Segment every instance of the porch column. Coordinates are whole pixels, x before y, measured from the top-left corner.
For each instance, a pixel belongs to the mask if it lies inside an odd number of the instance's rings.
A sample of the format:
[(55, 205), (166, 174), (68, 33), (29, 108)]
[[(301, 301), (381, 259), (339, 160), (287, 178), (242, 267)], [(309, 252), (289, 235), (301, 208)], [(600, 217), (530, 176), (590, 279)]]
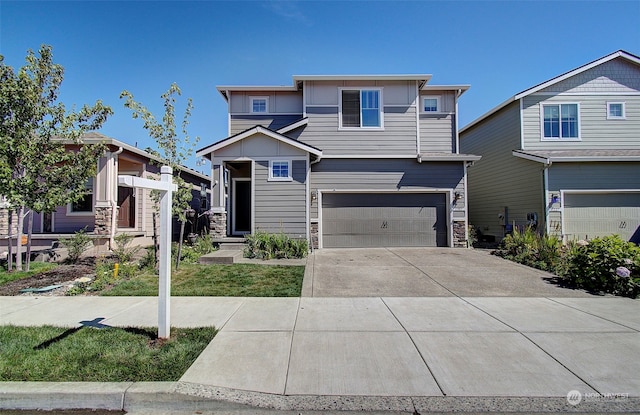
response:
[(227, 214), (225, 204), (225, 199), (224, 166), (222, 163), (216, 164), (213, 163), (213, 154), (211, 155), (212, 165), (211, 202), (211, 206), (209, 218), (209, 224), (210, 234), (215, 238), (223, 238), (227, 236)]
[(112, 218), (112, 207), (111, 202), (112, 192), (111, 188), (113, 179), (117, 173), (114, 169), (114, 162), (110, 152), (106, 152), (104, 156), (99, 158), (98, 163), (97, 175), (94, 179), (94, 206), (95, 222), (94, 233), (98, 235), (103, 235), (108, 238), (111, 234)]

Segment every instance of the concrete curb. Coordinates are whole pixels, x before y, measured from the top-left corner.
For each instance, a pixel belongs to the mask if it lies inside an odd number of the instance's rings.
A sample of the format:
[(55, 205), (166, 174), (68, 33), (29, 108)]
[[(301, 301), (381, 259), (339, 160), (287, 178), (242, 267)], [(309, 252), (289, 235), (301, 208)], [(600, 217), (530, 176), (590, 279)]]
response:
[(388, 413), (448, 413), (452, 412), (473, 413), (505, 412), (520, 413), (637, 413), (640, 408), (640, 398), (621, 397), (615, 398), (593, 397), (574, 406), (570, 405), (565, 397), (468, 397), (438, 396), (430, 397), (396, 396), (289, 396), (234, 390), (180, 382), (67, 382), (63, 383), (47, 382), (0, 382), (0, 410), (56, 410), (87, 409), (135, 412), (212, 411), (218, 414), (228, 414), (291, 411), (297, 413), (312, 411), (346, 414), (351, 412)]

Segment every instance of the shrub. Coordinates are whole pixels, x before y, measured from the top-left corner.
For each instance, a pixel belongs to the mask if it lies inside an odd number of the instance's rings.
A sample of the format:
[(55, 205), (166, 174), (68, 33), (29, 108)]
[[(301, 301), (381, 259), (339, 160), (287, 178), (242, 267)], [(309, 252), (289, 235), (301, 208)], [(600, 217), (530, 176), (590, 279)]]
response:
[(524, 232), (520, 232), (516, 227), (513, 232), (505, 237), (502, 243), (502, 247), (493, 253), (498, 256), (539, 269), (551, 272), (555, 272), (561, 264), (561, 250), (562, 244), (559, 238), (555, 236), (541, 235), (537, 233), (532, 229), (528, 227)]
[(91, 238), (86, 234), (86, 229), (82, 229), (82, 230), (75, 232), (73, 237), (67, 238), (60, 239), (60, 243), (68, 249), (68, 257), (67, 261), (73, 263), (77, 262), (81, 255), (91, 244)]
[(133, 243), (134, 236), (129, 234), (122, 233), (114, 237), (115, 245), (114, 249), (112, 251), (114, 255), (117, 259), (119, 263), (126, 263), (132, 261), (134, 255), (142, 248), (139, 246), (131, 246), (132, 241)]
[(293, 239), (282, 233), (276, 234), (272, 234), (260, 231), (258, 231), (253, 234), (246, 237), (246, 247), (244, 250), (244, 257), (262, 259), (302, 258), (306, 257), (308, 250), (308, 241), (305, 239)]
[(590, 291), (611, 293), (636, 298), (640, 293), (640, 248), (633, 243), (624, 241), (617, 235), (593, 239), (587, 243), (575, 243), (571, 250), (567, 250), (567, 269), (564, 277), (566, 281), (573, 285)]

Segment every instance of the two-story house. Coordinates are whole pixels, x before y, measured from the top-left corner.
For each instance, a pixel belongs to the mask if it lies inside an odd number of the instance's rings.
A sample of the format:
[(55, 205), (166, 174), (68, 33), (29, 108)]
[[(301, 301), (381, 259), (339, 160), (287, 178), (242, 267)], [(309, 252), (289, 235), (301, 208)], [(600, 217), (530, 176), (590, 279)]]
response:
[(469, 85), (429, 85), (431, 75), (293, 76), (293, 86), (218, 86), (218, 90), (228, 104), (229, 137), (197, 151), (197, 155), (212, 160), (212, 209), (215, 215), (213, 233), (218, 237), (238, 236), (259, 231), (284, 233), (292, 237), (309, 239), (314, 247), (443, 246), (466, 246), (467, 231), (466, 175), (468, 166), (480, 157), (459, 153), (457, 129), (458, 100)]
[(469, 176), (470, 223), (478, 227), (483, 233), (502, 237), (514, 226), (536, 225), (539, 230), (568, 239), (585, 239), (617, 233), (627, 240), (640, 241), (640, 58), (625, 51), (618, 51), (516, 94), (460, 131), (461, 151), (482, 155), (482, 160), (475, 165)]

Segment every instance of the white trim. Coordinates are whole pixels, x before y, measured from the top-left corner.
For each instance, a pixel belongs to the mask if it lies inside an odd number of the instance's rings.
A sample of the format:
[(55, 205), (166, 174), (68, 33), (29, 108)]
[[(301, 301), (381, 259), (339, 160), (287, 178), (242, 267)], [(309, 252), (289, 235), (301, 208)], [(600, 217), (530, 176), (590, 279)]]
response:
[(251, 208), (250, 229), (246, 233), (253, 233), (253, 186), (254, 186), (252, 178), (239, 177), (237, 178), (232, 178), (232, 196), (231, 217), (231, 235), (244, 235), (243, 231), (236, 231), (236, 225), (237, 197), (236, 184), (238, 181), (245, 182), (251, 182), (251, 189), (250, 191), (252, 200), (251, 201)]
[(285, 134), (297, 128), (304, 126), (308, 124), (308, 118), (305, 117), (300, 120), (283, 127), (277, 130), (277, 132), (281, 134)]
[[(267, 181), (272, 182), (289, 182), (293, 181), (292, 174), (292, 159), (287, 159), (277, 158), (275, 159), (269, 159), (268, 172), (268, 177)], [(285, 177), (273, 177), (273, 163), (287, 163), (287, 171), (288, 175)]]
[[(525, 146), (524, 131), (524, 100), (520, 98), (519, 103), (519, 108), (520, 130), (520, 149), (524, 150)], [(541, 132), (543, 129), (543, 125), (541, 125)]]
[(454, 120), (454, 127), (455, 141), (456, 149), (455, 153), (458, 154), (460, 153), (459, 132), (459, 114), (458, 116), (459, 110), (459, 98), (463, 92), (462, 90), (458, 90), (454, 96), (454, 113), (455, 111)]
[[(626, 118), (626, 103), (623, 101), (608, 101), (606, 104), (606, 116), (607, 120), (625, 120)], [(610, 106), (613, 105), (621, 105), (622, 115), (620, 116), (612, 116), (610, 112)]]
[[(384, 131), (384, 110), (383, 87), (338, 87), (338, 122), (339, 120), (338, 129), (340, 131)], [(343, 91), (360, 91), (360, 127), (343, 127), (342, 106), (342, 97)], [(363, 119), (362, 114), (362, 91), (377, 91), (379, 95), (378, 99), (379, 109), (379, 126), (362, 126)]]
[(417, 74), (395, 75), (386, 75), (383, 74), (379, 75), (293, 75), (294, 84), (297, 81), (349, 81), (353, 80), (358, 81), (421, 81), (427, 82), (431, 79), (432, 75), (428, 74)]
[(305, 106), (309, 108), (338, 108), (339, 106), (339, 104), (309, 104)]
[(469, 226), (470, 228), (469, 219), (468, 193), (468, 179), (467, 175), (468, 165), (467, 163), (463, 163), (463, 171), (464, 177), (463, 181), (464, 189), (464, 202), (465, 210), (464, 208), (465, 230), (465, 237), (468, 248), (469, 246)]
[[(439, 114), (443, 112), (442, 109), (442, 97), (439, 95), (421, 95), (420, 98), (420, 112), (424, 114)], [(434, 111), (426, 111), (425, 108), (425, 102), (427, 99), (431, 100), (435, 99), (436, 101), (436, 110)]]
[(306, 85), (307, 87), (306, 81), (303, 81), (302, 83), (303, 85), (302, 90), (303, 110), (303, 118), (307, 118), (307, 104)]
[(549, 188), (548, 190), (549, 184), (549, 164), (543, 168), (543, 205), (545, 212), (545, 230), (547, 235), (550, 235), (550, 223), (549, 219), (550, 213), (550, 204), (548, 198)]
[[(541, 141), (561, 142), (582, 141), (581, 138), (582, 131), (580, 109), (581, 111), (580, 102), (565, 102), (557, 101), (559, 102), (552, 101), (554, 102), (539, 102), (540, 122), (540, 133)], [(562, 129), (562, 114), (561, 109), (562, 105), (576, 105), (576, 109), (577, 115), (576, 120), (578, 132), (578, 137), (545, 137), (544, 132), (544, 108), (548, 106), (558, 106), (559, 110), (559, 132), (561, 135)]]
[(416, 159), (416, 154), (399, 155), (377, 154), (372, 154), (368, 155), (364, 154), (349, 155), (341, 154), (334, 155), (323, 155), (323, 159)]
[[(261, 115), (270, 114), (269, 101), (269, 96), (249, 96), (249, 113), (253, 114), (257, 114)], [(264, 100), (265, 102), (265, 111), (254, 111), (254, 101), (261, 101)]]
[(323, 211), (322, 204), (322, 189), (316, 189), (317, 195), (317, 200), (316, 200), (318, 204), (317, 208), (318, 220), (318, 249), (323, 249), (323, 220), (322, 209)]
[(258, 117), (273, 118), (277, 116), (296, 116), (301, 117), (301, 113), (299, 112), (285, 113), (278, 113), (274, 112), (268, 113), (263, 113), (255, 112), (257, 113), (243, 112), (235, 112), (228, 114), (231, 116), (249, 116)]
[(414, 99), (414, 104), (416, 116), (416, 126), (417, 154), (421, 154), (421, 139), (420, 132), (421, 128), (420, 119), (420, 103), (419, 86), (417, 80), (415, 85), (416, 89), (416, 99)]
[(312, 244), (310, 233), (310, 203), (311, 199), (310, 190), (310, 174), (311, 170), (310, 157), (307, 153), (306, 167), (305, 190), (305, 219), (306, 237), (310, 248)]
[(256, 164), (255, 160), (251, 160), (251, 202), (250, 225), (250, 233), (255, 235), (255, 182), (256, 184), (255, 175), (255, 164)]
[(546, 158), (525, 153), (518, 152), (517, 150), (513, 150), (512, 153), (513, 156), (531, 161), (543, 163), (547, 165), (551, 164), (550, 158)]

